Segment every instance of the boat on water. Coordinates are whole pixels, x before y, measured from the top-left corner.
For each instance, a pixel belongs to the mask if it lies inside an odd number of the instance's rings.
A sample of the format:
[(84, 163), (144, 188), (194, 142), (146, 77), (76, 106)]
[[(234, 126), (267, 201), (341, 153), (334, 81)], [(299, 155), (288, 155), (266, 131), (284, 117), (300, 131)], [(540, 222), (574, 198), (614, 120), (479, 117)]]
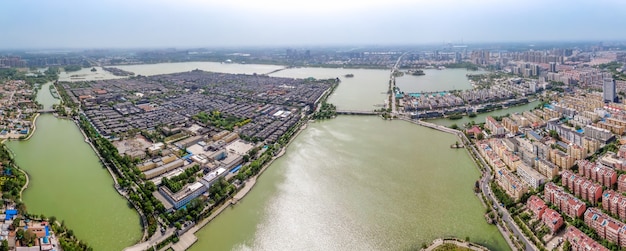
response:
[(350, 74), (352, 73), (344, 75), (344, 77), (349, 78), (350, 78), (354, 77), (354, 74)]

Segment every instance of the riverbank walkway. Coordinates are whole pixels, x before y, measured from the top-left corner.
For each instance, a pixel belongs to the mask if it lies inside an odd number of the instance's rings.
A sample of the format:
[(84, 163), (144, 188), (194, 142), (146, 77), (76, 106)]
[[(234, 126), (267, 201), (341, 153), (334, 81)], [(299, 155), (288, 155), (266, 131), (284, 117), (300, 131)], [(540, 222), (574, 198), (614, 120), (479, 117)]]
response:
[(441, 238), (435, 240), (426, 248), (420, 249), (423, 251), (431, 251), (444, 244), (453, 244), (457, 246), (470, 249), (476, 251), (489, 251), (489, 249), (483, 246), (470, 242), (454, 238)]

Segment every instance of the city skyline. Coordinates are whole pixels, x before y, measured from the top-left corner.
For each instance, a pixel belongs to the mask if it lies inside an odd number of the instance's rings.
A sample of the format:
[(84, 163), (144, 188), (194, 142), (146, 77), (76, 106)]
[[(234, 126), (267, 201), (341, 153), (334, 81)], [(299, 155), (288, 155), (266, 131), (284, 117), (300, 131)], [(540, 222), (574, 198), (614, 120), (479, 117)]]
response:
[(80, 48), (192, 47), (346, 45), (400, 45), (449, 43), (573, 41), (617, 41), (626, 40), (626, 35), (616, 32), (626, 25), (626, 20), (619, 15), (626, 12), (626, 3), (611, 0), (597, 1), (528, 1), (523, 4), (511, 1), (482, 0), (467, 2), (449, 0), (436, 2), (399, 0), (388, 1), (374, 0), (357, 2), (347, 1), (340, 2), (327, 0), (294, 2), (278, 0), (269, 0), (258, 2), (241, 0), (228, 2), (187, 0), (174, 2), (166, 0), (154, 1), (112, 1), (88, 3), (72, 0), (62, 0), (51, 3), (42, 1), (30, 2), (0, 2), (0, 21), (9, 25), (4, 29), (0, 49)]

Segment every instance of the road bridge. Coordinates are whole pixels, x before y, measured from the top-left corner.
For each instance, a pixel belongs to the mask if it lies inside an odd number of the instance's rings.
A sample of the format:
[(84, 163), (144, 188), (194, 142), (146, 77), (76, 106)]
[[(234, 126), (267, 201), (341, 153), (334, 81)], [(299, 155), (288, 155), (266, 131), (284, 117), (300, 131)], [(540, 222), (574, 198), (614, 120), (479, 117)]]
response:
[(373, 111), (355, 110), (338, 110), (337, 109), (336, 114), (343, 115), (378, 115), (378, 113)]

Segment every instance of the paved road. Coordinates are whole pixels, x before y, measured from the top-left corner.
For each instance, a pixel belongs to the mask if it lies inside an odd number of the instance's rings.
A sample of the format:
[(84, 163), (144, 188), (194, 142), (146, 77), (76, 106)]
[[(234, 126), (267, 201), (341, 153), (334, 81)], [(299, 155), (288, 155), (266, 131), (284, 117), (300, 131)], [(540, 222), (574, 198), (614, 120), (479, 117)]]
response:
[(396, 106), (395, 97), (394, 91), (396, 86), (395, 83), (395, 78), (393, 74), (398, 68), (400, 62), (403, 56), (404, 56), (409, 52), (406, 52), (400, 56), (394, 65), (391, 70), (390, 77), (391, 87), (390, 98), (387, 102), (391, 101), (390, 107), (391, 109), (391, 114), (393, 115), (397, 114), (397, 110)]
[[(483, 175), (481, 178), (480, 183), (481, 189), (483, 194), (496, 205), (497, 210), (502, 213), (502, 219), (506, 224), (510, 230), (512, 230), (515, 236), (525, 244), (525, 250), (530, 251), (537, 250), (533, 243), (529, 241), (523, 233), (518, 228), (511, 217), (507, 209), (501, 206), (491, 191), (489, 185), (492, 179), (490, 174), (488, 170), (483, 171)], [(482, 163), (484, 167), (488, 168), (487, 164), (483, 158), (477, 151), (474, 145), (471, 145), (470, 148)]]
[(151, 248), (164, 240), (172, 235), (176, 229), (172, 227), (171, 227), (167, 229), (166, 229), (165, 233), (161, 233), (158, 229), (155, 233), (150, 239), (144, 242), (139, 243), (135, 245), (125, 248), (124, 251), (135, 251), (152, 250)]

